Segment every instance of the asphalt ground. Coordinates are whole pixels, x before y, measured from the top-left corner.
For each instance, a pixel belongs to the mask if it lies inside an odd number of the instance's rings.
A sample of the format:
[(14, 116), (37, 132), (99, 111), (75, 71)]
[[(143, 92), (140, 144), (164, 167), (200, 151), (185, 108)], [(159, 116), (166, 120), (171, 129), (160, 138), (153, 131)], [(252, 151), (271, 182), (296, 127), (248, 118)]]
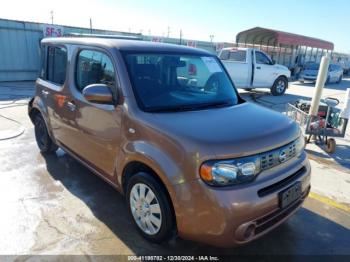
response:
[[(57, 151), (56, 155), (46, 156), (41, 155), (35, 142), (32, 124), (28, 118), (26, 104), (28, 95), (22, 93), (20, 85), (11, 97), (12, 89), (0, 88), (0, 126), (0, 130), (12, 134), (22, 128), (23, 132), (9, 139), (0, 140), (0, 206), (2, 210), (0, 218), (0, 254), (33, 255), (82, 255), (79, 260), (90, 260), (93, 255), (231, 255), (239, 256), (246, 255), (305, 255), (322, 256), (327, 255), (338, 258), (347, 259), (350, 254), (350, 215), (347, 202), (338, 199), (347, 199), (348, 192), (346, 186), (334, 196), (313, 191), (301, 209), (285, 223), (257, 241), (243, 247), (222, 249), (175, 238), (169, 242), (158, 245), (147, 242), (138, 234), (126, 210), (124, 198), (111, 187), (61, 150)], [(344, 164), (335, 161), (330, 155), (328, 159), (316, 154), (310, 148), (309, 153), (312, 157), (330, 161), (327, 166), (333, 177), (345, 176), (344, 181), (339, 179), (338, 184), (349, 183), (349, 171), (345, 157)], [(23, 84), (22, 88), (30, 93), (30, 88)], [(262, 99), (276, 99), (266, 94)], [(318, 162), (312, 159), (313, 170)], [(317, 177), (321, 174), (313, 171), (313, 175)], [(251, 98), (251, 93), (243, 95)], [(9, 119), (17, 121), (11, 124)]]

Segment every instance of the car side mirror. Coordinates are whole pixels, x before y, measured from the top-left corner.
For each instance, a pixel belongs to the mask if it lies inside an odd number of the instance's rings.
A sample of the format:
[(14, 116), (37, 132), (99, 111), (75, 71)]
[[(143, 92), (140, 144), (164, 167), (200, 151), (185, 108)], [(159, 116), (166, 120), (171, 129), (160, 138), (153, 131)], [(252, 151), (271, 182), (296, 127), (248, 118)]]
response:
[(271, 60), (271, 65), (275, 65), (276, 63), (276, 61), (275, 60)]
[(86, 100), (93, 103), (106, 104), (113, 104), (113, 95), (110, 89), (107, 85), (103, 84), (92, 84), (87, 86), (83, 89), (82, 93)]

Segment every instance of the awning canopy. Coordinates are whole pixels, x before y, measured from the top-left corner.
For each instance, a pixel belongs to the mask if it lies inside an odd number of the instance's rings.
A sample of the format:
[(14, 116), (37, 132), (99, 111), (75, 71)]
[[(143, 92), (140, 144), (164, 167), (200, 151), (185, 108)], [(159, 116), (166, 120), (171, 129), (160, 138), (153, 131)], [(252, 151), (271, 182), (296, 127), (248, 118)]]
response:
[(315, 38), (294, 34), (275, 30), (257, 27), (238, 33), (236, 39), (236, 43), (241, 43), (258, 45), (275, 46), (280, 46), (284, 47), (291, 46), (304, 46), (317, 48), (330, 50), (334, 50), (334, 43)]

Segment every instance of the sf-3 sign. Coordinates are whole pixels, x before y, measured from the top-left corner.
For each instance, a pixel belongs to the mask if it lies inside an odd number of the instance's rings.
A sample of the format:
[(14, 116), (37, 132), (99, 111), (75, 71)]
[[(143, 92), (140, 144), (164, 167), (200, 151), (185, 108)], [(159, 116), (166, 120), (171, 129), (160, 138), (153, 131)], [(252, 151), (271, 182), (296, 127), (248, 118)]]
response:
[(50, 25), (44, 25), (43, 30), (44, 39), (46, 37), (59, 37), (63, 36), (63, 28), (62, 26)]

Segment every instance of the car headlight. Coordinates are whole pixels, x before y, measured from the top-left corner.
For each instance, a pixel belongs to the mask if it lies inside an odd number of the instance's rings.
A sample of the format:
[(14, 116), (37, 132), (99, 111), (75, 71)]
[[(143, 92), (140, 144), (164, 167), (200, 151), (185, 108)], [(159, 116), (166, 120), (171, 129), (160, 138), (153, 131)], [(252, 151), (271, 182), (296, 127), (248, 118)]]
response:
[(297, 155), (300, 155), (303, 151), (305, 148), (306, 143), (305, 138), (302, 134), (301, 134), (297, 140), (295, 141), (296, 151)]
[[(208, 161), (202, 164), (200, 168), (200, 178), (206, 183), (212, 186), (225, 186), (238, 184), (253, 181), (260, 171), (268, 169), (280, 164), (296, 156), (299, 157), (305, 149), (305, 139), (301, 132), (299, 137), (291, 143), (283, 147), (253, 156), (239, 158), (231, 160), (226, 160)], [(272, 165), (260, 164), (267, 161), (266, 158), (266, 154), (274, 157), (268, 161)], [(281, 151), (285, 153), (285, 157), (282, 162), (280, 158)]]
[(204, 182), (210, 185), (215, 186), (224, 186), (238, 184), (246, 182), (252, 181), (255, 177), (260, 171), (260, 159), (257, 157), (248, 157), (234, 160), (224, 161), (209, 161), (203, 164), (200, 169), (200, 176)]

